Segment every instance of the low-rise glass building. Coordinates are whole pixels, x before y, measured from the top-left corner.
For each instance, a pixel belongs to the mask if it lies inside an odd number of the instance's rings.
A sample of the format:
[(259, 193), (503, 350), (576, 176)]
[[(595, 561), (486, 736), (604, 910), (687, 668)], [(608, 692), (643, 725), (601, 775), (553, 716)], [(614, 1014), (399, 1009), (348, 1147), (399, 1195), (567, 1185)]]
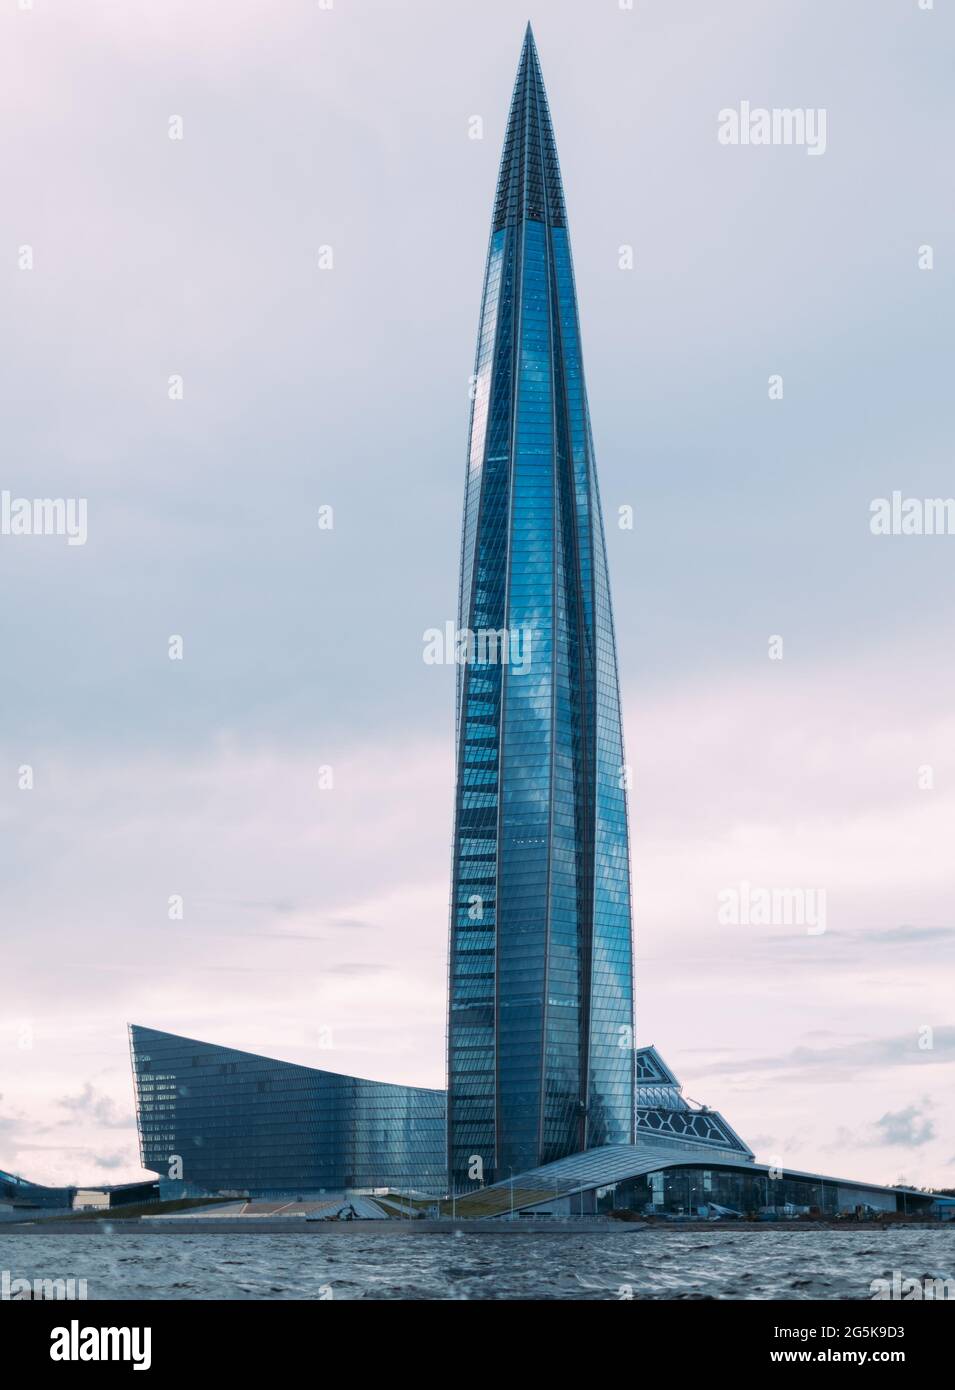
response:
[(19, 1175), (0, 1171), (0, 1213), (14, 1215), (34, 1210), (66, 1210), (71, 1207), (75, 1191), (74, 1187), (51, 1187), (31, 1182)]
[(134, 1025), (129, 1029), (142, 1166), (193, 1191), (237, 1191), (251, 1195), (298, 1194), (359, 1188), (394, 1188), (441, 1192), (446, 1187), (445, 1092), (378, 1082), (293, 1064)]
[(805, 1215), (815, 1217), (828, 1217), (857, 1212), (901, 1212), (906, 1202), (913, 1213), (931, 1204), (931, 1198), (832, 1179), (812, 1174), (790, 1174), (754, 1165), (750, 1171), (716, 1164), (703, 1166), (670, 1166), (617, 1183), (610, 1190), (600, 1191), (594, 1206), (597, 1212), (627, 1209), (645, 1215), (707, 1216), (712, 1214), (756, 1218)]

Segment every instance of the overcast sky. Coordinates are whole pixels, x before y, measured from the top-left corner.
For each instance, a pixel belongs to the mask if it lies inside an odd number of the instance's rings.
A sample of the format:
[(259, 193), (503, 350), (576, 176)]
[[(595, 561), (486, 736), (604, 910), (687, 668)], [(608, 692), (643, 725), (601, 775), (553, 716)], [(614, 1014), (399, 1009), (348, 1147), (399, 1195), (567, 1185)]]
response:
[[(952, 642), (955, 536), (872, 536), (872, 498), (952, 496), (952, 8), (909, 0), (657, 0), (613, 1), (333, 0), (37, 0), (25, 11), (10, 0), (0, 17), (2, 384), (5, 426), (0, 485), (14, 496), (87, 498), (88, 542), (0, 534), (0, 914), (0, 1166), (45, 1181), (133, 1179), (139, 1172), (125, 1026), (130, 1021), (361, 1076), (442, 1086), (452, 786), (453, 671), (422, 662), (422, 632), (454, 617), (469, 387), (494, 180), (524, 26), (533, 19), (564, 172), (609, 550), (630, 761), (639, 1042), (655, 1042), (693, 1097), (721, 1110), (763, 1158), (868, 1180), (955, 1184), (955, 653)], [(718, 112), (740, 105), (826, 110), (827, 149), (720, 145)], [(718, 921), (719, 893), (741, 884), (826, 891), (826, 930)]]

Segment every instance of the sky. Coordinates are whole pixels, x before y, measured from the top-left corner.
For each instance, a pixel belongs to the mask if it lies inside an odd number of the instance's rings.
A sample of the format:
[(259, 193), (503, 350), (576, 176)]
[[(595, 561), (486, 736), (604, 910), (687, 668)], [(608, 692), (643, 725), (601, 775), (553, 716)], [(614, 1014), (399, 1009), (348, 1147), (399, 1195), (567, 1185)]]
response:
[[(86, 498), (89, 537), (0, 534), (0, 1168), (46, 1182), (132, 1181), (139, 1173), (126, 1028), (130, 1021), (318, 1067), (411, 1084), (442, 1086), (452, 790), (454, 670), (422, 661), (424, 631), (455, 617), (470, 377), (495, 176), (525, 21), (533, 22), (562, 162), (611, 570), (631, 791), (638, 1043), (654, 1043), (694, 1098), (722, 1111), (762, 1159), (865, 1180), (955, 1186), (955, 670), (952, 536), (872, 535), (873, 499), (950, 497), (952, 488), (952, 8), (909, 0), (683, 0), (483, 1), (163, 0), (11, 0), (0, 17), (0, 276), (4, 434), (0, 487), (15, 497)], [(827, 148), (720, 144), (720, 111), (749, 106), (826, 110)], [(817, 894), (825, 924), (725, 920), (726, 895), (763, 888)]]

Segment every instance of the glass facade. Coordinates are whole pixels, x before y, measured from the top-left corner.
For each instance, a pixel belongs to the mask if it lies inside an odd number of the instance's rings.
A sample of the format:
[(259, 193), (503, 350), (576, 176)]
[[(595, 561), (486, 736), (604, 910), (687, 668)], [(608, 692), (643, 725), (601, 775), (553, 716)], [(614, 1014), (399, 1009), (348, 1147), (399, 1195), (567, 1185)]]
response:
[(763, 1170), (727, 1169), (715, 1165), (703, 1167), (682, 1166), (666, 1168), (618, 1183), (597, 1192), (595, 1209), (599, 1212), (628, 1209), (646, 1215), (706, 1216), (718, 1207), (723, 1213), (758, 1219), (801, 1216), (828, 1217), (865, 1210), (895, 1212), (904, 1208), (916, 1212), (931, 1205), (928, 1197), (905, 1193), (905, 1198), (889, 1189), (846, 1184), (813, 1175), (781, 1175), (775, 1178)]
[(0, 1171), (0, 1203), (9, 1204), (11, 1209), (58, 1209), (70, 1207), (76, 1190), (74, 1187), (49, 1187), (31, 1182), (18, 1175)]
[(683, 1098), (681, 1084), (653, 1046), (638, 1049), (636, 1056), (636, 1073), (637, 1077), (635, 1123), (637, 1141), (658, 1140), (668, 1142), (674, 1139), (694, 1144), (713, 1144), (722, 1146), (752, 1157), (752, 1152), (719, 1113), (706, 1106), (692, 1106)]
[(283, 1062), (133, 1025), (130, 1036), (142, 1164), (163, 1177), (179, 1177), (191, 1187), (213, 1191), (234, 1190), (252, 1193), (339, 1191), (349, 1188), (392, 1187), (442, 1193), (445, 1187), (445, 1094), (441, 1091), (381, 1083)]
[[(633, 978), (626, 783), (613, 626), (603, 530), (584, 378), (573, 271), (557, 154), (534, 39), (528, 26), (514, 91), (495, 199), (476, 354), (461, 556), (458, 627), (470, 643), (459, 665), (457, 697), (457, 768), (449, 967), (448, 1142), (451, 1182), (458, 1188), (507, 1176), (591, 1146), (632, 1142), (634, 1131)], [(481, 643), (487, 633), (504, 634), (508, 646)]]

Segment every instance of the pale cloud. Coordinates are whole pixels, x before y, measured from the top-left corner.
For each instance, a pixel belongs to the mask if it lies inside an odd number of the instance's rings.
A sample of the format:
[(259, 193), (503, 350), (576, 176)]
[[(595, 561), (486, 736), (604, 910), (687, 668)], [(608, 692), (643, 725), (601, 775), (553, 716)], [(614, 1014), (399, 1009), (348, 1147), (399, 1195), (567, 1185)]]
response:
[(695, 1069), (698, 1075), (725, 1076), (733, 1072), (749, 1074), (766, 1071), (789, 1076), (813, 1077), (823, 1084), (835, 1082), (843, 1083), (869, 1071), (898, 1066), (928, 1067), (955, 1063), (955, 1026), (933, 1029), (933, 1046), (929, 1049), (920, 1047), (918, 1034), (871, 1039), (825, 1048), (801, 1046), (779, 1056), (743, 1058), (718, 1062)]
[[(107, 1154), (97, 1154), (92, 1156), (92, 1163), (95, 1168), (111, 1175), (116, 1170), (127, 1169), (136, 1162), (135, 1155), (132, 1147)], [(111, 1176), (109, 1182), (117, 1181)]]
[(121, 1112), (111, 1097), (99, 1091), (90, 1083), (86, 1083), (78, 1094), (70, 1096), (63, 1096), (56, 1102), (58, 1106), (70, 1112), (70, 1119), (61, 1121), (62, 1125), (74, 1126), (78, 1121), (87, 1120), (92, 1126), (104, 1128), (120, 1128), (128, 1130), (133, 1120), (130, 1114)]
[(919, 1148), (937, 1137), (933, 1120), (924, 1113), (924, 1108), (916, 1105), (911, 1105), (897, 1112), (888, 1112), (875, 1122), (875, 1129), (879, 1138), (879, 1142), (887, 1146)]

